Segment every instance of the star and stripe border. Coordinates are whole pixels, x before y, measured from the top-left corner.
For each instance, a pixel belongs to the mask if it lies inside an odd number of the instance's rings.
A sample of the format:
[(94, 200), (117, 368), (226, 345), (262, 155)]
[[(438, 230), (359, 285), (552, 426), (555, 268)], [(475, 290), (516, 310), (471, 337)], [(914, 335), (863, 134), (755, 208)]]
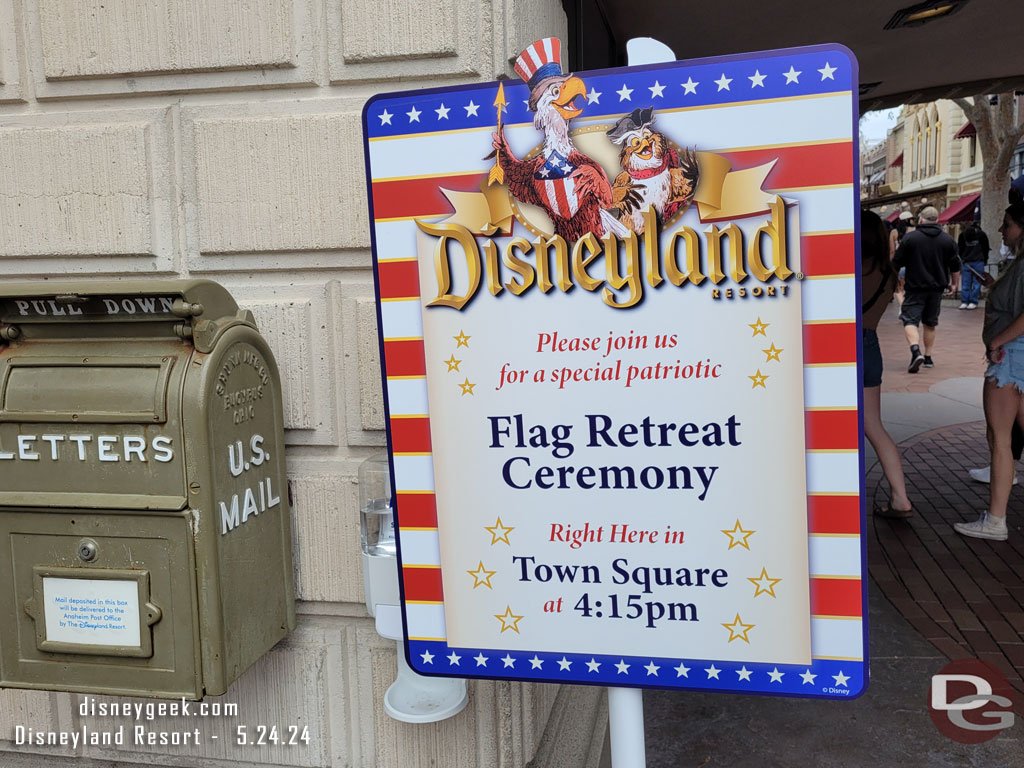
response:
[[(385, 407), (398, 533), (404, 620), (409, 664), (420, 674), (606, 685), (700, 689), (810, 697), (851, 698), (863, 692), (868, 680), (863, 483), (859, 305), (859, 220), (855, 215), (852, 228), (802, 231), (804, 378), (813, 659), (810, 665), (773, 664), (448, 647), (445, 637), (436, 507), (432, 490), (407, 460), (432, 459), (422, 327), (417, 330), (420, 297), (416, 260), (390, 250), (379, 251), (380, 226), (450, 214), (450, 208), (437, 187), (473, 191), (487, 171), (412, 176), (372, 175), (371, 142), (409, 137), (404, 132), (375, 131), (370, 119), (377, 105), (405, 105), (428, 94), (442, 96), (470, 91), (493, 92), (495, 83), (375, 97), (366, 105), (364, 116), (381, 364), (385, 385)], [(859, 195), (855, 142), (849, 138), (736, 149), (729, 159), (742, 168), (786, 154), (764, 186), (781, 190), (835, 189)], [(797, 97), (842, 96), (855, 102), (856, 62), (847, 50), (834, 46), (699, 61), (702, 71), (747, 65), (767, 57), (771, 62), (789, 56), (796, 72), (812, 57), (843, 61), (831, 74), (846, 90), (793, 95)], [(592, 84), (596, 75), (612, 79), (655, 71), (693, 69), (687, 61), (673, 64), (584, 74)], [(486, 117), (470, 129), (493, 130), (493, 117)], [(856, 106), (850, 136), (856, 136)], [(713, 99), (690, 107), (715, 106)], [(616, 116), (630, 105), (615, 105)], [(506, 86), (511, 102), (516, 91)]]
[[(575, 121), (577, 125), (618, 115), (638, 107), (654, 106), (657, 112), (681, 109), (704, 109), (735, 104), (818, 97), (830, 93), (846, 93), (857, 88), (856, 68), (852, 53), (840, 46), (816, 46), (807, 48), (762, 52), (751, 58), (744, 56), (683, 61), (623, 69), (585, 71), (588, 90), (585, 116)], [(403, 92), (372, 97), (364, 110), (365, 136), (371, 141), (407, 136), (474, 130), (493, 130), (495, 118), (493, 94), (496, 84), (477, 85)], [(503, 120), (507, 126), (533, 123), (533, 114), (527, 107), (529, 94), (526, 84), (517, 78), (503, 81), (508, 102)]]

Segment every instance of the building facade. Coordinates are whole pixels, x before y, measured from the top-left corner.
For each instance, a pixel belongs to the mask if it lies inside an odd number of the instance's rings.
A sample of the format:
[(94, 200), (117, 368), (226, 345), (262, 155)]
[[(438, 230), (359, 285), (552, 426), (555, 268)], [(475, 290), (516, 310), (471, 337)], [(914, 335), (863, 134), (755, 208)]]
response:
[(900, 188), (905, 195), (924, 194), (936, 188), (944, 188), (945, 204), (939, 207), (940, 211), (963, 195), (980, 191), (983, 171), (982, 160), (975, 135), (959, 136), (968, 122), (962, 110), (951, 100), (939, 101), (905, 107), (903, 115), (903, 141), (902, 150), (904, 158)]
[(885, 141), (871, 149), (871, 157), (885, 156), (884, 175), (878, 175), (882, 169), (875, 168), (875, 177), (862, 176), (862, 204), (885, 217), (892, 216), (905, 202), (914, 213), (929, 204), (942, 212), (963, 196), (980, 191), (982, 179), (982, 163), (975, 136), (957, 136), (971, 131), (965, 129), (969, 124), (962, 110), (950, 99), (920, 104), (907, 105), (902, 108), (896, 125), (889, 130)]
[[(867, 157), (878, 159), (879, 146), (884, 146), (886, 164), (884, 180), (877, 178), (877, 163), (870, 166), (875, 175), (869, 175), (867, 158), (862, 176), (862, 203), (884, 216), (892, 216), (905, 202), (914, 213), (926, 205), (932, 205), (942, 212), (948, 211), (954, 221), (961, 222), (972, 217), (979, 203), (975, 195), (981, 195), (984, 165), (975, 130), (963, 112), (952, 100), (944, 100), (903, 106), (897, 125), (890, 129), (884, 144), (869, 149)], [(1010, 166), (1010, 176), (1013, 180), (1024, 174), (1024, 142), (1017, 149)], [(1016, 112), (1024, 117), (1019, 95)]]
[[(0, 690), (0, 764), (7, 766), (118, 766), (122, 765), (371, 767), (400, 766), (594, 766), (601, 758), (607, 718), (603, 688), (471, 682), (469, 707), (452, 719), (429, 725), (400, 724), (383, 713), (383, 694), (396, 675), (395, 643), (379, 636), (366, 612), (361, 571), (357, 471), (361, 461), (384, 450), (385, 438), (361, 130), (361, 107), (373, 93), (514, 76), (509, 62), (527, 43), (546, 35), (566, 36), (566, 19), (559, 0), (425, 0), (413, 3), (361, 0), (87, 0), (0, 0), (0, 267), (4, 282), (59, 277), (85, 280), (205, 277), (221, 281), (256, 319), (282, 367), (299, 627), (216, 701), (238, 703), (237, 717), (205, 718), (200, 725), (219, 739), (192, 746), (44, 746), (15, 744), (15, 725), (44, 731), (112, 728), (133, 721), (94, 717), (80, 694)], [(235, 745), (236, 728), (309, 726), (310, 746)], [(180, 730), (190, 722), (172, 719), (147, 724), (154, 729)]]

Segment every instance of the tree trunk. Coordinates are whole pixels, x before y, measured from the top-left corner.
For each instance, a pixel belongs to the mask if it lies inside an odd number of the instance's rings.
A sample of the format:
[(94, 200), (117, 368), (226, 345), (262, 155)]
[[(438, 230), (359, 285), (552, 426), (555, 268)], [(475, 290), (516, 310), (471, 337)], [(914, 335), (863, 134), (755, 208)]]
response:
[(998, 230), (1002, 223), (1004, 211), (1007, 205), (1008, 183), (1005, 169), (1003, 174), (989, 174), (986, 165), (982, 184), (981, 209), (981, 227), (987, 236), (991, 247), (987, 262), (994, 263), (1001, 261), (1000, 250), (1002, 243), (1001, 235)]
[(961, 98), (953, 99), (964, 112), (975, 128), (983, 165), (981, 208), (981, 227), (989, 239), (992, 249), (989, 256), (990, 261), (998, 261), (1001, 238), (998, 232), (1008, 200), (1008, 193), (1010, 181), (1009, 167), (1018, 141), (1024, 133), (1024, 125), (1015, 113), (1015, 97), (1012, 92), (997, 94), (997, 104), (991, 104), (988, 95), (976, 96), (969, 100)]

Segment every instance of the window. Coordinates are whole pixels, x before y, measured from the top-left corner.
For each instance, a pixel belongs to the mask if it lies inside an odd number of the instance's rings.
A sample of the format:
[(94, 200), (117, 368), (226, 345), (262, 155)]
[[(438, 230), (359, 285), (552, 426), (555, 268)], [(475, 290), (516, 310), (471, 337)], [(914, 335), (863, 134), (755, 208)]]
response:
[(1024, 147), (1017, 150), (1011, 160), (1010, 167), (1010, 172), (1011, 178), (1016, 178), (1020, 176), (1024, 173)]

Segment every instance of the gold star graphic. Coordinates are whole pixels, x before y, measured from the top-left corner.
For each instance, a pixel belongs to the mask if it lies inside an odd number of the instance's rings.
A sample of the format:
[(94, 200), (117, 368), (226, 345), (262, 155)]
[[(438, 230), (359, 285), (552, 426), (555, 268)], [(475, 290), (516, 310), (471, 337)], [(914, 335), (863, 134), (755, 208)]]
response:
[(477, 385), (469, 382), (467, 377), (464, 382), (458, 385), (462, 388), (462, 395), (467, 395), (465, 394), (473, 395), (473, 388)]
[(781, 578), (773, 579), (766, 574), (766, 568), (763, 567), (760, 576), (756, 578), (748, 576), (748, 580), (752, 582), (756, 588), (754, 598), (761, 594), (768, 594), (773, 597), (776, 597), (774, 590), (774, 586), (782, 580)]
[(498, 543), (500, 541), (510, 545), (508, 534), (516, 528), (503, 526), (501, 519), (498, 517), (494, 526), (484, 527), (492, 536), (491, 545)]
[(743, 529), (737, 518), (734, 528), (730, 530), (724, 529), (721, 531), (730, 538), (729, 550), (736, 546), (741, 546), (749, 550), (750, 548), (747, 541), (748, 537), (757, 531)]
[(486, 586), (488, 588), (492, 588), (490, 581), (491, 577), (497, 572), (486, 570), (481, 560), (476, 571), (468, 570), (467, 573), (474, 577), (474, 589), (482, 585)]
[(452, 337), (457, 343), (457, 348), (464, 346), (468, 348), (468, 342), (471, 337), (465, 334), (461, 329), (459, 335)]
[(766, 355), (766, 362), (772, 360), (781, 361), (779, 356), (783, 349), (779, 349), (775, 347), (773, 342), (768, 349), (762, 350)]
[(517, 624), (524, 617), (521, 615), (516, 615), (512, 613), (510, 606), (507, 605), (505, 613), (495, 616), (502, 624), (501, 632), (503, 632), (510, 629), (519, 634), (519, 630)]
[(759, 368), (754, 376), (747, 376), (753, 381), (752, 388), (756, 388), (759, 386), (766, 389), (766, 385), (765, 382), (768, 376), (761, 373)]
[(749, 324), (747, 325), (753, 329), (753, 336), (759, 335), (766, 336), (765, 331), (769, 324), (763, 323), (759, 316), (757, 320), (754, 324)]
[(448, 366), (448, 372), (455, 371), (459, 371), (459, 364), (463, 361), (455, 359), (454, 355), (452, 355), (448, 360), (444, 361)]
[(737, 612), (733, 624), (722, 623), (722, 626), (729, 630), (730, 634), (728, 643), (738, 638), (749, 644), (747, 633), (756, 626), (743, 623)]

